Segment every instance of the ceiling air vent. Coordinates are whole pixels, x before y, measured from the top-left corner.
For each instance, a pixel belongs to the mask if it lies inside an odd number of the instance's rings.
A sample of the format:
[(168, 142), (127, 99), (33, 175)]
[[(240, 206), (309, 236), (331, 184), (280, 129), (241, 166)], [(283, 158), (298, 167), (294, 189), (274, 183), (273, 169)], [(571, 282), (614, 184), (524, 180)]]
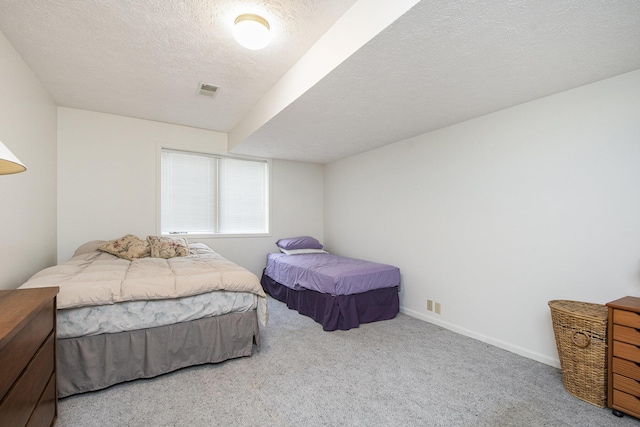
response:
[(216, 93), (219, 88), (218, 86), (200, 82), (198, 86), (197, 94), (202, 95), (213, 97)]

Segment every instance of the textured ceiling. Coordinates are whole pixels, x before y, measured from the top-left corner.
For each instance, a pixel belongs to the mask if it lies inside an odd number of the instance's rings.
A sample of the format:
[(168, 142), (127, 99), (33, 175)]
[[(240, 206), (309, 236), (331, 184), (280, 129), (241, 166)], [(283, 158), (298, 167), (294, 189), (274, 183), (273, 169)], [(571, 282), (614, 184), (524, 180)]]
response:
[[(232, 149), (234, 153), (325, 163), (498, 110), (640, 68), (640, 0), (481, 0), (422, 1), (369, 41), (317, 83)], [(326, 31), (357, 1), (319, 0), (232, 1), (178, 0), (137, 1), (77, 0), (3, 0), (0, 4), (0, 28), (59, 105), (227, 132), (231, 132)], [(256, 12), (268, 19), (275, 33), (272, 45), (261, 51), (248, 51), (235, 44), (229, 29), (237, 14)], [(196, 95), (198, 81), (222, 87), (213, 98)], [(358, 0), (366, 7), (385, 0)], [(359, 15), (364, 24), (369, 18), (365, 12)]]
[(241, 144), (235, 152), (326, 163), (459, 122), (640, 68), (640, 1), (566, 1), (562, 0), (534, 1), (483, 0), (479, 1), (422, 1), (401, 17)]
[[(333, 24), (356, 0), (280, 0), (258, 1), (218, 0), (148, 0), (144, 1), (100, 0), (1, 0), (0, 5), (0, 29), (31, 68), (58, 105), (227, 132), (231, 130), (243, 116), (278, 80)], [(233, 22), (240, 13), (258, 13), (269, 21), (274, 34), (271, 45), (260, 51), (247, 50), (236, 43), (231, 32)], [(196, 95), (198, 82), (209, 83), (220, 87), (214, 98)]]

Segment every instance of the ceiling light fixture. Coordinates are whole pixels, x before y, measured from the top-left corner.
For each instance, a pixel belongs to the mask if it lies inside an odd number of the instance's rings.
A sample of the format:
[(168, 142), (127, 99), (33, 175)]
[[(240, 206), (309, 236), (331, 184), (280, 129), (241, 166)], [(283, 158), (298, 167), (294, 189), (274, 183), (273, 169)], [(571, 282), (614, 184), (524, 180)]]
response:
[(242, 14), (235, 19), (234, 26), (234, 37), (238, 43), (248, 49), (255, 50), (261, 49), (267, 46), (271, 40), (271, 36), (269, 23), (265, 19), (258, 15), (254, 14)]

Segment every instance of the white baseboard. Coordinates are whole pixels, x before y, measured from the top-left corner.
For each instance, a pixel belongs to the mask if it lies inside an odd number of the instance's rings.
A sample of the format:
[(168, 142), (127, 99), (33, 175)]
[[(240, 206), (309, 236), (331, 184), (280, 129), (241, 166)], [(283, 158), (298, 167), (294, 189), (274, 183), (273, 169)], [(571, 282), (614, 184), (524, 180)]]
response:
[(454, 325), (432, 316), (424, 315), (424, 314), (407, 308), (401, 307), (400, 312), (410, 316), (436, 325), (460, 334), (480, 341), (533, 360), (558, 368), (560, 368), (560, 364), (559, 360), (545, 356), (494, 338)]

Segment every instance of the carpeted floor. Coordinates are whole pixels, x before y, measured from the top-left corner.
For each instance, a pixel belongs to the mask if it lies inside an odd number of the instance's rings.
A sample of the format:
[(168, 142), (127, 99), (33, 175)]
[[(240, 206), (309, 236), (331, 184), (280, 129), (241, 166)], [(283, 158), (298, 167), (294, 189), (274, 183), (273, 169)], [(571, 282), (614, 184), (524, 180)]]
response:
[(319, 324), (288, 309), (280, 302), (269, 299), (270, 318), (268, 326), (261, 329), (261, 348), (252, 357), (185, 369), (156, 378), (118, 385), (102, 391), (60, 399), (57, 427), (130, 426), (453, 426), (640, 426), (640, 420), (628, 416), (615, 418), (609, 409), (602, 409), (575, 398), (564, 390), (559, 370), (452, 332), (402, 314), (393, 320), (362, 325), (349, 331), (324, 332)]

